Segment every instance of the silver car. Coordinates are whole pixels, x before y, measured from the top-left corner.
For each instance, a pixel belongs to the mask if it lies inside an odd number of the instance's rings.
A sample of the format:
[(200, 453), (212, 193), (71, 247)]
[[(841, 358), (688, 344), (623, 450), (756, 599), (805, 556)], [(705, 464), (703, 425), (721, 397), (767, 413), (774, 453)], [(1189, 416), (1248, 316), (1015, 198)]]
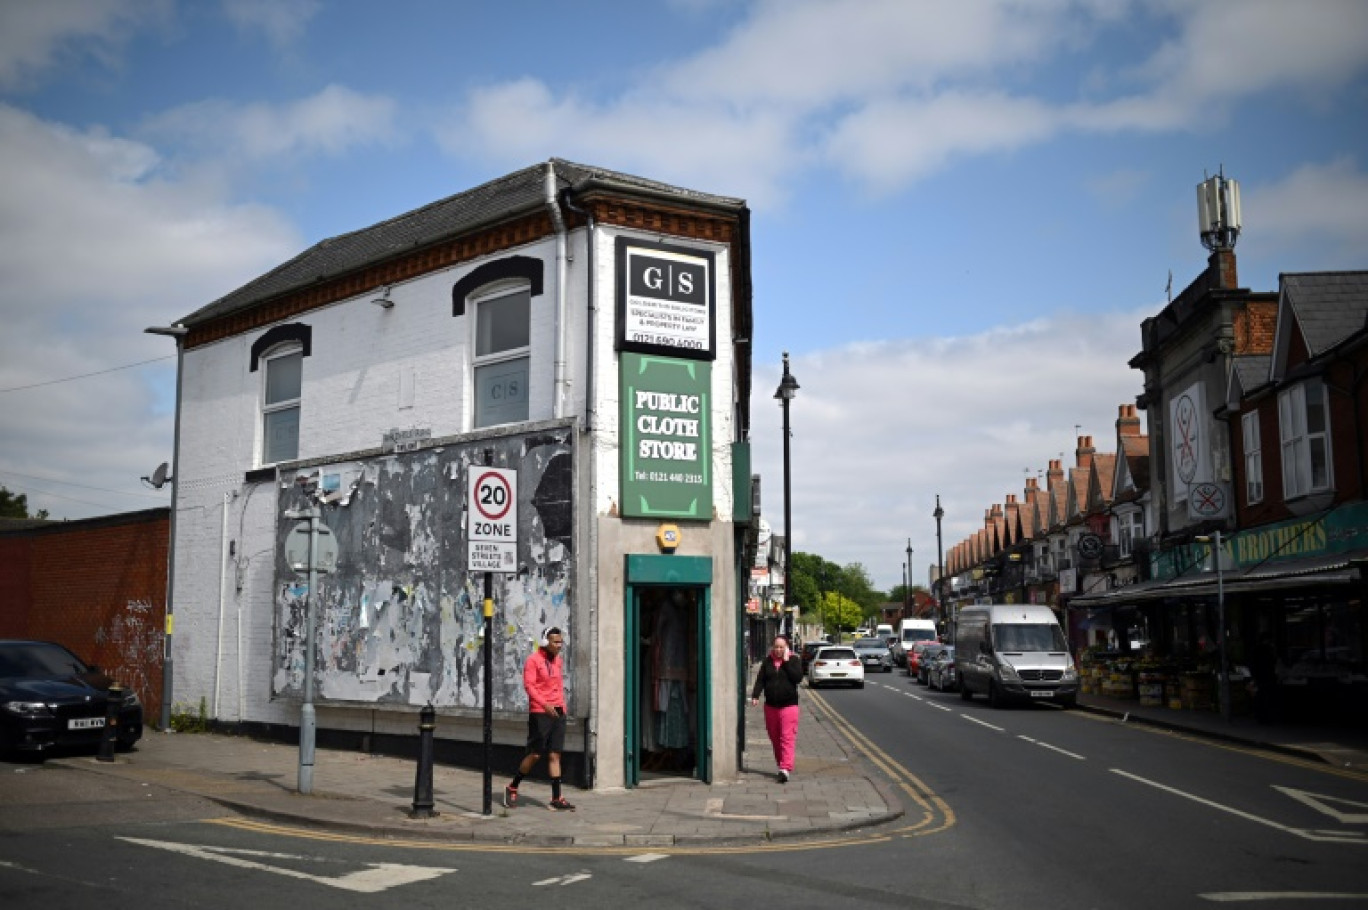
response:
[(860, 638), (852, 644), (867, 672), (876, 672), (891, 673), (893, 668), (893, 661), (891, 651), (886, 639), (875, 637)]

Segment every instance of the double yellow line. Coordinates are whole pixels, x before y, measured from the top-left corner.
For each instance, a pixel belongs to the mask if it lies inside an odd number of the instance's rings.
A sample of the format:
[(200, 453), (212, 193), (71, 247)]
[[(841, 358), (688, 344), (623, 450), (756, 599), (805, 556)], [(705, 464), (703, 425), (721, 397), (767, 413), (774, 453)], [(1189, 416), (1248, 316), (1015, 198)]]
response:
[[(891, 780), (919, 811), (920, 816), (911, 824), (896, 831), (904, 837), (925, 836), (946, 830), (957, 822), (953, 809), (921, 780), (895, 760), (836, 712), (822, 696), (811, 690), (806, 690), (805, 694), (823, 719), (842, 734), (863, 755)], [(909, 810), (909, 820), (919, 814)]]

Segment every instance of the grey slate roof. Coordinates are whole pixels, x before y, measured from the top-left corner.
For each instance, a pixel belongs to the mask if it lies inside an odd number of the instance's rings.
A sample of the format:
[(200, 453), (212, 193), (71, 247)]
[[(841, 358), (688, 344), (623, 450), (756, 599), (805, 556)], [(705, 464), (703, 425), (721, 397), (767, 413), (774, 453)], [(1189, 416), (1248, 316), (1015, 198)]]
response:
[(1283, 300), (1290, 305), (1302, 330), (1311, 358), (1315, 358), (1368, 327), (1368, 271), (1346, 272), (1294, 273), (1279, 276)]
[(567, 187), (577, 190), (599, 187), (628, 194), (736, 212), (746, 207), (744, 200), (694, 191), (614, 171), (553, 158), (366, 228), (325, 239), (283, 264), (178, 321), (189, 327), (242, 310), (264, 301), (313, 284), (470, 231), (543, 209), (546, 203), (545, 177), (548, 163), (554, 170), (558, 192)]
[(1272, 357), (1267, 354), (1250, 354), (1233, 357), (1233, 367), (1241, 388), (1247, 392), (1269, 383)]

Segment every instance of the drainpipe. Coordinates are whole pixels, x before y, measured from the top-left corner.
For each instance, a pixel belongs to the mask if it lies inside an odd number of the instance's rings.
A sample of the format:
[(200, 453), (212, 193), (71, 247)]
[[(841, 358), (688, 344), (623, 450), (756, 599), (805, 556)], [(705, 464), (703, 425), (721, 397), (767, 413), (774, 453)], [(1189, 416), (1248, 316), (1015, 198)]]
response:
[[(588, 715), (585, 722), (585, 785), (588, 790), (595, 786), (598, 741), (597, 724), (599, 693), (597, 668), (599, 656), (598, 626), (598, 521), (593, 504), (593, 493), (597, 488), (597, 463), (594, 446), (580, 446), (577, 437), (576, 458), (582, 458), (587, 447), (589, 464), (589, 502), (587, 534), (588, 542), (584, 575), (590, 604), (589, 615), (590, 678)], [(586, 288), (588, 306), (585, 351), (586, 364), (585, 395), (585, 412), (582, 434), (591, 434), (596, 431), (595, 388), (595, 338), (597, 305), (595, 295), (595, 264), (596, 226), (592, 212), (574, 205), (571, 188), (567, 188), (560, 196), (567, 209), (585, 217), (587, 224), (587, 269)]]
[(177, 372), (171, 482), (172, 486), (168, 534), (167, 583), (163, 640), (163, 682), (158, 728), (169, 733), (174, 689), (174, 654), (173, 649), (174, 627), (174, 595), (178, 498), (180, 467), (179, 463), (183, 375), (184, 343), (188, 328), (178, 323), (168, 327), (153, 327), (145, 329), (145, 333), (173, 337), (177, 347)]
[(558, 419), (564, 416), (566, 338), (565, 319), (567, 234), (557, 199), (555, 170), (553, 161), (548, 161), (545, 178), (546, 203), (556, 235), (555, 343), (553, 390), (553, 416)]

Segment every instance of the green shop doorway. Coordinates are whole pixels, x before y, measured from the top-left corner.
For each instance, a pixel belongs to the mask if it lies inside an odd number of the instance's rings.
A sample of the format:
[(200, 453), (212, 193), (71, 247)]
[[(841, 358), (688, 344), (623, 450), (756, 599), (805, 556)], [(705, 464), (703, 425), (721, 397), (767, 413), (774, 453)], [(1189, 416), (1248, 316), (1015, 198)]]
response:
[(679, 778), (711, 781), (711, 657), (710, 653), (711, 557), (628, 555), (626, 576), (625, 669), (625, 762), (627, 787), (646, 781)]

